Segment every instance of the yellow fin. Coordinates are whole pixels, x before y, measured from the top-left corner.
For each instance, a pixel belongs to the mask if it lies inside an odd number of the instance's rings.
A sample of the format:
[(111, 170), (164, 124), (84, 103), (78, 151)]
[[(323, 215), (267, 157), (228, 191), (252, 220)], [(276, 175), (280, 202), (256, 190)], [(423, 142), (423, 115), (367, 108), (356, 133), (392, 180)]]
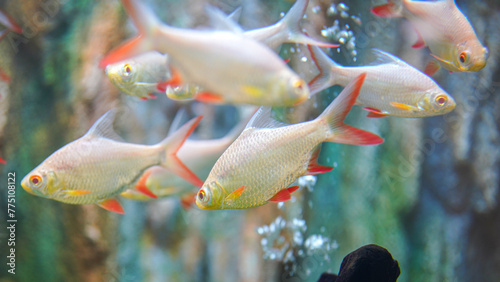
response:
[(245, 186), (241, 186), (241, 187), (237, 189), (230, 194), (225, 198), (225, 201), (231, 201), (235, 200), (240, 197), (243, 191)]
[(65, 192), (65, 193), (71, 196), (79, 196), (89, 194), (91, 193), (91, 191), (83, 190), (68, 190), (66, 191)]
[(409, 111), (417, 111), (418, 109), (418, 108), (413, 106), (396, 102), (390, 102), (391, 106), (392, 106), (399, 109)]
[(449, 65), (453, 67), (454, 67), (454, 64), (453, 63), (449, 61), (439, 57), (433, 54), (429, 54), (433, 57), (439, 61), (445, 64), (445, 65)]
[(258, 87), (249, 85), (243, 85), (242, 88), (244, 92), (253, 97), (258, 98), (262, 97), (265, 94), (263, 90), (262, 92), (262, 89)]

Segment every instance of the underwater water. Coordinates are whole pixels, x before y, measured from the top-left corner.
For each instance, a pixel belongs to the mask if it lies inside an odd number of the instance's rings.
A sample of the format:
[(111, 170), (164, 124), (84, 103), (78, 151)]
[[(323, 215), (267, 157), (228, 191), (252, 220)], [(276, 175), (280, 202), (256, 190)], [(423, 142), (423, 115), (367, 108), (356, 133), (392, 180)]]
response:
[[(179, 199), (187, 192), (196, 193), (199, 189), (191, 186), (181, 191), (164, 189), (158, 199), (135, 200), (116, 195), (126, 214), (113, 213), (94, 204), (74, 205), (31, 194), (21, 187), (21, 180), (54, 152), (85, 134), (98, 119), (111, 108), (119, 109), (113, 126), (124, 142), (151, 145), (156, 144), (180, 126), (173, 121), (180, 110), (184, 113), (181, 125), (201, 114), (203, 118), (189, 139), (199, 141), (222, 138), (247, 121), (255, 109), (239, 105), (215, 104), (191, 100), (175, 101), (158, 92), (155, 99), (143, 100), (124, 93), (112, 83), (99, 63), (111, 50), (136, 34), (137, 30), (119, 1), (22, 0), (0, 2), (0, 9), (11, 16), (23, 29), (22, 33), (10, 32), (0, 42), (0, 69), (11, 78), (0, 80), (0, 157), (7, 161), (0, 165), (0, 248), (1, 252), (0, 281), (316, 281), (323, 272), (338, 273), (342, 260), (347, 254), (364, 245), (377, 244), (387, 249), (402, 269), (398, 281), (497, 281), (500, 276), (500, 160), (500, 71), (498, 62), (500, 41), (500, 1), (455, 1), (474, 29), (480, 42), (490, 50), (485, 68), (475, 72), (449, 72), (443, 68), (432, 76), (436, 83), (454, 98), (457, 107), (445, 115), (420, 118), (397, 117), (369, 118), (362, 107), (354, 105), (345, 123), (378, 135), (385, 140), (381, 145), (357, 146), (323, 142), (318, 164), (334, 168), (328, 173), (301, 176), (294, 185), (301, 187), (287, 201), (238, 210), (202, 210), (194, 204), (186, 210)], [(376, 17), (369, 10), (385, 1), (310, 0), (301, 25), (313, 39), (341, 45), (337, 48), (322, 48), (330, 57), (343, 66), (362, 66), (374, 61), (372, 47), (395, 55), (421, 71), (432, 57), (428, 48), (411, 48), (417, 37), (406, 19)], [(241, 13), (231, 17), (246, 31), (270, 25), (280, 20), (295, 1), (234, 0), (144, 1), (162, 21), (172, 26), (202, 30), (225, 28), (211, 24), (203, 4), (212, 4), (228, 15), (241, 6)], [(297, 123), (316, 118), (342, 90), (342, 86), (333, 86), (293, 108), (275, 107), (275, 115), (284, 122)], [(296, 73), (308, 83), (320, 73), (306, 45), (285, 42), (278, 53)], [(186, 167), (200, 166), (199, 173), (209, 174), (211, 160), (193, 149), (194, 156)], [(113, 171), (99, 171), (99, 177), (119, 181)], [(76, 177), (85, 186), (93, 177)], [(116, 161), (115, 167), (125, 163)]]

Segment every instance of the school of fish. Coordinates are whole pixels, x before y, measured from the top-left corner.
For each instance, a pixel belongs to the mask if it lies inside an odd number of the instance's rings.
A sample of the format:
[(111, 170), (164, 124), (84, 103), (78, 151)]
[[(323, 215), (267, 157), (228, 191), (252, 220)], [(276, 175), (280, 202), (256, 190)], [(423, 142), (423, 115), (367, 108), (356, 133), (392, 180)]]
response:
[[(31, 194), (71, 204), (94, 204), (113, 212), (124, 213), (118, 197), (136, 200), (148, 200), (160, 197), (179, 197), (186, 209), (194, 204), (203, 210), (245, 209), (290, 200), (292, 193), (300, 187), (294, 184), (300, 176), (326, 173), (334, 168), (318, 163), (322, 142), (332, 142), (351, 145), (377, 145), (385, 141), (377, 135), (345, 124), (344, 120), (353, 106), (359, 106), (368, 111), (368, 118), (400, 117), (417, 118), (448, 114), (456, 107), (454, 98), (429, 77), (442, 67), (453, 72), (478, 71), (485, 67), (489, 50), (481, 44), (470, 23), (453, 0), (426, 1), (406, 0), (372, 7), (370, 12), (381, 17), (402, 17), (409, 21), (419, 38), (412, 48), (430, 48), (429, 64), (421, 71), (392, 54), (376, 49), (371, 50), (376, 59), (369, 65), (341, 66), (328, 55), (328, 49), (339, 47), (337, 43), (316, 39), (303, 29), (302, 24), (310, 0), (297, 0), (277, 23), (265, 27), (245, 31), (237, 24), (240, 10), (227, 15), (211, 5), (205, 9), (211, 28), (200, 29), (178, 28), (163, 23), (151, 8), (139, 0), (121, 0), (123, 6), (139, 33), (107, 54), (99, 64), (113, 85), (126, 94), (144, 100), (155, 99), (157, 94), (164, 93), (171, 102), (193, 100), (203, 103), (230, 104), (239, 107), (246, 105), (261, 106), (249, 119), (240, 114), (241, 122), (223, 138), (208, 140), (192, 140), (188, 138), (200, 122), (201, 115), (182, 125), (179, 121), (164, 140), (155, 145), (141, 145), (124, 142), (113, 130), (113, 122), (119, 111), (112, 109), (98, 119), (85, 135), (56, 151), (23, 178), (21, 186)], [(293, 107), (307, 102), (310, 97), (335, 85), (345, 87), (316, 119), (288, 124), (273, 118), (273, 107)], [(278, 54), (284, 42), (304, 45), (318, 74), (307, 82)], [(0, 23), (10, 31), (21, 32), (20, 27), (4, 12), (0, 10)]]

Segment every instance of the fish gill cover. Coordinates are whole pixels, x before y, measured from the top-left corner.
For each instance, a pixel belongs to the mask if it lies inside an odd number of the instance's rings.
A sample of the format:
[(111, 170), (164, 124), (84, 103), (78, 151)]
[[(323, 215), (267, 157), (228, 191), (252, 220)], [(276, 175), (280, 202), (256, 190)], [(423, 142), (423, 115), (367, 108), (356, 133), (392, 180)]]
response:
[(181, 1), (91, 1), (29, 0), (0, 3), (0, 175), (1, 253), (6, 254), (0, 267), (0, 279), (8, 281), (98, 281), (316, 281), (324, 272), (338, 273), (343, 257), (362, 246), (373, 243), (388, 249), (401, 268), (400, 281), (495, 281), (500, 275), (499, 242), (499, 108), (497, 51), (499, 46), (498, 1), (346, 1), (324, 0), (268, 1), (257, 0)]

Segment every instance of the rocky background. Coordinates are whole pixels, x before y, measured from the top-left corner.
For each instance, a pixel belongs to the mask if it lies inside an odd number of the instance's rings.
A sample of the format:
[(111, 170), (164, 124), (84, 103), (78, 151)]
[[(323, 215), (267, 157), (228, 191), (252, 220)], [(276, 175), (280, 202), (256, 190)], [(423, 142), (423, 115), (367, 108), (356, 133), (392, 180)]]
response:
[[(117, 122), (118, 131), (130, 142), (153, 144), (164, 137), (177, 108), (189, 106), (192, 115), (203, 113), (206, 117), (194, 138), (222, 137), (234, 124), (237, 114), (234, 108), (196, 104), (174, 104), (161, 95), (155, 102), (143, 102), (119, 93), (97, 66), (104, 54), (135, 32), (118, 1), (21, 0), (0, 2), (0, 7), (18, 21), (25, 31), (22, 35), (10, 34), (0, 44), (0, 67), (12, 77), (10, 84), (0, 81), (0, 155), (9, 162), (1, 166), (0, 253), (7, 254), (7, 172), (16, 172), (16, 275), (7, 274), (6, 258), (0, 259), (0, 280), (5, 281), (290, 281), (315, 281), (323, 271), (338, 272), (343, 256), (363, 245), (373, 243), (387, 248), (399, 262), (401, 269), (400, 281), (496, 281), (500, 275), (499, 145), (500, 77), (498, 53), (500, 42), (500, 0), (456, 1), (471, 22), (479, 38), (491, 50), (487, 66), (477, 73), (438, 73), (433, 77), (458, 102), (455, 111), (445, 116), (422, 119), (389, 118), (369, 120), (361, 109), (354, 109), (347, 122), (377, 133), (386, 139), (380, 146), (358, 147), (334, 144), (324, 144), (319, 163), (336, 167), (332, 172), (316, 177), (305, 177), (293, 200), (282, 205), (271, 204), (244, 211), (184, 211), (176, 199), (164, 199), (146, 203), (122, 200), (126, 216), (112, 214), (96, 206), (73, 206), (27, 194), (19, 184), (22, 177), (57, 149), (82, 135), (100, 115), (116, 105), (132, 110)], [(344, 0), (349, 15), (359, 16), (359, 20), (341, 15), (340, 1), (310, 0), (306, 28), (319, 38), (323, 29), (335, 25), (336, 19), (343, 28), (347, 23), (355, 36), (356, 62), (347, 43), (330, 55), (341, 64), (352, 65), (370, 62), (370, 48), (379, 48), (397, 55), (421, 69), (428, 60), (428, 50), (412, 50), (413, 37), (403, 19), (379, 19), (368, 13), (371, 6), (385, 1)], [(275, 23), (294, 1), (222, 0), (209, 2), (228, 12), (242, 6), (241, 24), (246, 30)], [(173, 26), (193, 27), (204, 23), (203, 0), (150, 1), (161, 18)], [(341, 89), (334, 87), (288, 115), (289, 119), (316, 115)], [(282, 49), (283, 56), (292, 57), (291, 64), (306, 76), (315, 76), (304, 46), (288, 45)]]

